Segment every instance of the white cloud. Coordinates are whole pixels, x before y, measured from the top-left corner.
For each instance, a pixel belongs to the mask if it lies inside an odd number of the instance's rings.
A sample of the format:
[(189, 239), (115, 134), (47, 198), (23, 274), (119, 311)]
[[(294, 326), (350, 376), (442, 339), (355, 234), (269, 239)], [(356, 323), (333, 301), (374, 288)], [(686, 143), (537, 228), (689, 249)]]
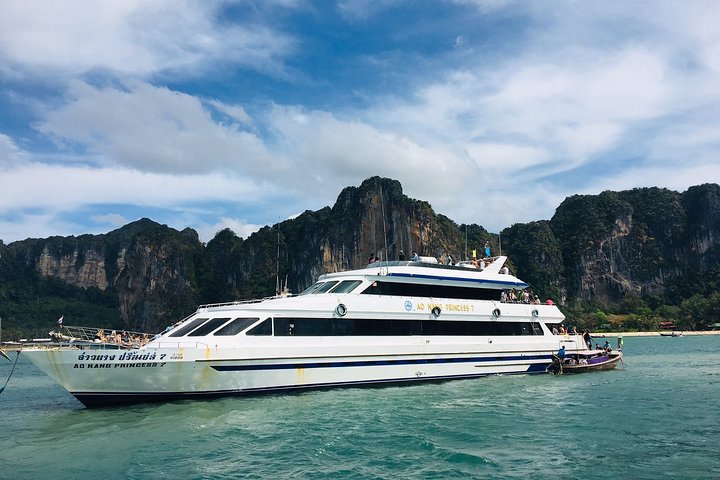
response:
[(96, 68), (107, 69), (131, 75), (146, 75), (165, 70), (192, 69), (216, 61), (231, 62), (266, 72), (283, 73), (282, 59), (296, 48), (291, 37), (261, 24), (237, 24), (217, 21), (217, 16), (225, 2), (194, 2), (187, 0), (125, 0), (118, 2), (88, 2), (80, 0), (70, 0), (59, 2), (46, 0), (27, 2), (3, 2), (0, 8), (0, 58), (6, 58), (4, 69), (9, 70), (14, 65), (16, 69), (45, 70), (70, 73), (81, 73)]
[[(70, 145), (81, 144), (83, 148), (103, 159), (105, 163), (151, 172), (186, 173), (199, 173), (219, 170), (233, 172), (237, 175), (250, 174), (261, 176), (271, 174), (274, 168), (279, 166), (277, 161), (272, 161), (262, 141), (254, 134), (239, 129), (237, 125), (222, 125), (216, 122), (198, 98), (182, 93), (134, 81), (124, 90), (111, 87), (100, 89), (81, 82), (73, 82), (69, 92), (69, 103), (54, 110), (48, 111), (36, 128), (41, 132), (54, 138), (60, 143)], [(240, 107), (225, 107), (217, 100), (214, 105), (242, 117)]]
[(104, 224), (109, 225), (115, 227), (120, 227), (129, 223), (132, 221), (123, 215), (116, 213), (108, 213), (110, 214), (98, 215), (92, 215), (90, 218), (94, 223), (99, 224)]
[(264, 226), (249, 223), (242, 219), (223, 217), (217, 222), (212, 224), (201, 223), (194, 226), (195, 229), (198, 233), (201, 240), (206, 242), (213, 238), (219, 232), (224, 229), (229, 228), (239, 237), (246, 238), (257, 231)]
[(25, 162), (29, 159), (29, 155), (17, 146), (11, 137), (0, 133), (0, 171)]
[(34, 163), (5, 172), (0, 178), (0, 203), (3, 212), (30, 208), (47, 209), (51, 211), (64, 211), (92, 204), (122, 204), (130, 202), (135, 205), (149, 207), (174, 207), (181, 204), (195, 204), (212, 201), (226, 201), (231, 198), (250, 198), (259, 201), (276, 192), (271, 186), (251, 180), (214, 173), (200, 175), (178, 175), (140, 172), (135, 170), (112, 168), (90, 168), (79, 166), (48, 165)]
[(75, 224), (61, 220), (56, 216), (54, 212), (47, 211), (39, 214), (33, 213), (27, 213), (15, 214), (10, 219), (3, 218), (0, 214), (0, 230), (2, 233), (2, 241), (7, 243), (28, 238), (46, 238), (55, 235), (70, 235), (82, 233), (104, 233), (100, 231), (94, 231), (86, 225)]
[[(655, 184), (679, 189), (716, 178), (720, 140), (717, 113), (720, 103), (720, 11), (713, 2), (693, 2), (683, 7), (654, 3), (570, 2), (551, 5), (499, 0), (456, 0), (454, 6), (476, 7), (482, 19), (475, 34), (455, 23), (442, 34), (452, 63), (437, 57), (428, 60), (438, 68), (423, 79), (421, 68), (413, 79), (374, 98), (364, 92), (362, 107), (313, 107), (295, 103), (290, 84), (284, 98), (264, 111), (255, 103), (251, 111), (224, 90), (223, 103), (197, 87), (192, 94), (137, 79), (167, 75), (198, 76), (201, 85), (212, 64), (250, 67), (274, 75), (285, 75), (283, 63), (300, 43), (291, 35), (258, 23), (217, 22), (222, 2), (203, 3), (135, 0), (117, 3), (6, 2), (0, 10), (0, 71), (29, 69), (51, 79), (57, 71), (70, 75), (108, 69), (114, 71), (114, 80), (71, 81), (64, 98), (40, 109), (36, 130), (58, 142), (56, 152), (28, 153), (17, 147), (27, 142), (0, 134), (0, 209), (18, 212), (34, 208), (57, 212), (99, 203), (128, 203), (179, 210), (190, 204), (236, 200), (260, 202), (279, 192), (298, 199), (281, 215), (331, 204), (342, 187), (356, 184), (376, 174), (400, 180), (407, 195), (431, 202), (435, 210), (461, 222), (478, 222), (495, 231), (516, 222), (548, 218), (566, 195)], [(334, 6), (341, 16), (356, 23), (402, 5), (394, 1), (347, 0)], [(227, 225), (241, 235), (259, 227), (239, 212), (196, 226), (205, 240)], [(423, 50), (373, 53), (368, 58), (383, 58), (383, 72), (392, 71), (396, 60), (424, 62)], [(518, 18), (518, 32), (504, 32), (504, 45), (494, 44), (487, 17)], [(634, 158), (642, 167), (620, 166), (622, 158)], [(453, 48), (472, 44), (473, 55), (461, 54)], [(124, 221), (110, 214), (94, 220), (108, 223)], [(574, 171), (595, 171), (594, 176), (573, 177)], [(280, 1), (272, 5), (298, 7), (294, 0)], [(48, 216), (46, 224), (69, 228)], [(612, 162), (613, 169), (594, 168)]]

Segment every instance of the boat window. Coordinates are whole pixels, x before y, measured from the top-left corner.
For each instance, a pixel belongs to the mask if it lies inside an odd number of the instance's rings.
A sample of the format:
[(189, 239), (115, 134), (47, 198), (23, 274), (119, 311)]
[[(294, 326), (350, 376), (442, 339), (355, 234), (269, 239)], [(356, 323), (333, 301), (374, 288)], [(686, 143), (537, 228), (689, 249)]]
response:
[(329, 293), (347, 293), (351, 291), (363, 282), (360, 280), (347, 280), (341, 282), (336, 286), (329, 291)]
[(230, 317), (217, 317), (219, 318), (214, 318), (204, 324), (187, 335), (190, 336), (204, 336), (215, 330), (230, 320)]
[(230, 336), (239, 334), (241, 332), (259, 320), (259, 318), (243, 318), (237, 318), (214, 333), (213, 335), (218, 336)]
[(326, 282), (317, 289), (311, 293), (316, 294), (325, 293), (333, 287), (339, 282), (337, 281), (328, 281), (330, 282)]
[(469, 299), (482, 300), (500, 300), (501, 290), (489, 288), (465, 287), (442, 285), (420, 284), (414, 284), (393, 282), (375, 281), (361, 293), (366, 294), (402, 296), (419, 296), (441, 298)]
[(195, 318), (194, 320), (170, 334), (169, 337), (179, 337), (184, 335), (193, 330), (199, 326), (203, 323), (209, 319), (207, 318)]
[(541, 326), (539, 322), (532, 322), (532, 327), (535, 335), (544, 335), (544, 333)]
[(258, 336), (263, 335), (272, 335), (272, 324), (271, 319), (268, 318), (256, 326), (246, 332), (246, 335), (254, 335)]
[(276, 336), (407, 336), (414, 335), (437, 336), (494, 336), (535, 335), (535, 328), (531, 322), (466, 321), (444, 320), (402, 320), (380, 319), (346, 319), (328, 318), (324, 319), (310, 318), (276, 317), (274, 323)]
[(313, 293), (314, 291), (322, 286), (324, 282), (317, 282), (309, 287), (298, 295), (307, 295)]

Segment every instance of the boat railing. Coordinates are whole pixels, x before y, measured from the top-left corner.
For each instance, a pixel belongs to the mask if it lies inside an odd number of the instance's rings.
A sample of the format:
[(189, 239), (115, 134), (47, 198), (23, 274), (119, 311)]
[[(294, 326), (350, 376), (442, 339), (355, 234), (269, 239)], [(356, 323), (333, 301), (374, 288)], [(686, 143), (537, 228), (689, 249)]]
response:
[(146, 349), (176, 349), (185, 348), (190, 349), (209, 348), (210, 345), (202, 342), (198, 342), (176, 341), (175, 342), (169, 341), (163, 341), (159, 342), (153, 342), (147, 345)]
[[(475, 270), (479, 272), (482, 271), (476, 267), (471, 260), (459, 261), (453, 264), (440, 263), (433, 257), (420, 257), (423, 258), (433, 258), (434, 262), (420, 260), (416, 261), (400, 260), (387, 260), (375, 262), (367, 264), (365, 268), (371, 268), (395, 266), (416, 266), (428, 268), (467, 271), (471, 271)], [(500, 256), (491, 256), (482, 259), (489, 265), (499, 258)]]
[(293, 294), (281, 294), (279, 295), (268, 296), (261, 298), (257, 299), (239, 300), (227, 302), (204, 304), (198, 306), (197, 309), (202, 310), (210, 308), (233, 306), (258, 303), (268, 300), (283, 298), (294, 296)]
[(49, 332), (52, 342), (56, 343), (80, 346), (83, 345), (91, 345), (95, 348), (106, 348), (110, 349), (123, 348), (138, 348), (146, 344), (150, 341), (151, 335), (143, 332), (124, 330), (114, 330), (94, 327), (72, 326), (61, 325), (58, 330)]

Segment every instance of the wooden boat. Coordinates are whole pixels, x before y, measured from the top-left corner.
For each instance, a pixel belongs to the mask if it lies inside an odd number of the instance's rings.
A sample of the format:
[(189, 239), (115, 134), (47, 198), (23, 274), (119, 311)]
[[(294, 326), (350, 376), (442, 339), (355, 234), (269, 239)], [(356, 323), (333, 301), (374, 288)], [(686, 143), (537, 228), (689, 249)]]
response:
[(554, 356), (554, 362), (548, 367), (548, 371), (555, 374), (566, 373), (582, 373), (595, 371), (608, 370), (616, 368), (617, 364), (622, 361), (622, 351), (590, 350), (586, 351), (569, 354), (561, 361), (558, 357)]
[(682, 332), (660, 332), (660, 336), (675, 337), (679, 337), (683, 335)]

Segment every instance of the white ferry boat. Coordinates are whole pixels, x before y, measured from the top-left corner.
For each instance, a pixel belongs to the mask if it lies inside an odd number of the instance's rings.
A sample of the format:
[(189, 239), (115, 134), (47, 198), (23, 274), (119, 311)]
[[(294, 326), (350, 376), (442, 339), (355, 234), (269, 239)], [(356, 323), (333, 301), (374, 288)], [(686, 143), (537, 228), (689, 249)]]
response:
[(200, 306), (193, 314), (139, 347), (122, 347), (110, 341), (94, 344), (70, 339), (54, 347), (42, 346), (26, 348), (21, 351), (38, 367), (88, 407), (185, 398), (197, 398), (330, 387), (463, 379), (499, 374), (544, 373), (562, 344), (570, 354), (586, 348), (580, 335), (553, 335), (548, 326), (562, 322), (564, 317), (555, 305), (501, 302), (502, 290), (523, 289), (529, 285), (510, 274), (500, 271), (507, 257), (499, 256), (483, 269), (440, 265), (432, 258), (411, 262), (378, 262), (357, 270), (322, 275), (318, 282), (299, 295), (251, 301)]

